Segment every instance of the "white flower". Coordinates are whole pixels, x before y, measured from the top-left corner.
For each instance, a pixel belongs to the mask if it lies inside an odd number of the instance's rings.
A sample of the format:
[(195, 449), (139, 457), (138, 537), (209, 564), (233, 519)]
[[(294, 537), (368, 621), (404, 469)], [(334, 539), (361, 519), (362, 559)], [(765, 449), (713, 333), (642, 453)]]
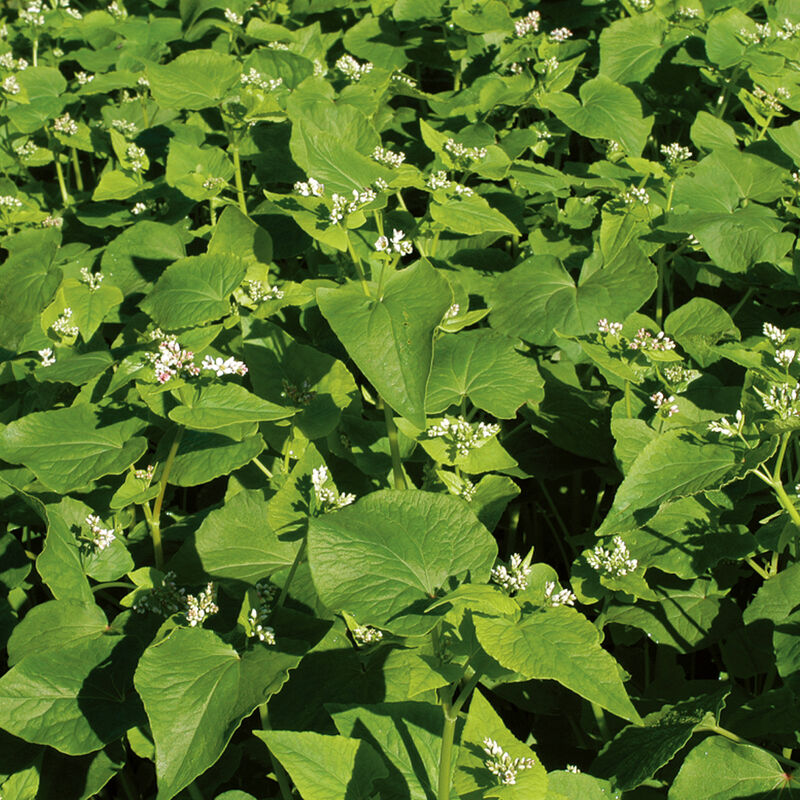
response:
[(676, 16), (680, 19), (694, 19), (699, 18), (700, 12), (697, 8), (680, 6), (677, 11)]
[(541, 14), (537, 11), (532, 11), (525, 16), (519, 19), (514, 21), (516, 36), (520, 38), (538, 32), (541, 19)]
[(138, 202), (131, 208), (131, 213), (135, 215), (139, 215), (146, 211), (148, 206), (143, 202)]
[(653, 0), (630, 0), (631, 4), (639, 11), (647, 11), (653, 7)]
[(41, 223), (42, 227), (50, 227), (61, 228), (63, 224), (63, 218), (61, 217), (47, 216)]
[(434, 191), (438, 189), (444, 189), (448, 188), (452, 185), (452, 181), (448, 177), (447, 172), (443, 170), (439, 170), (431, 175), (428, 179), (427, 184), (430, 189)]
[(79, 10), (70, 7), (65, 8), (66, 13), (75, 19), (79, 20), (83, 18), (83, 16)]
[(800, 395), (800, 383), (792, 387), (787, 383), (771, 386), (769, 391), (765, 393), (754, 387), (755, 392), (761, 397), (763, 407), (767, 410), (776, 412), (781, 420), (786, 420), (800, 417), (800, 409), (798, 402)]
[(627, 206), (638, 202), (644, 205), (649, 205), (650, 199), (648, 192), (644, 189), (639, 187), (631, 187), (620, 195), (620, 198)]
[(396, 168), (400, 166), (405, 160), (406, 154), (402, 152), (398, 152), (387, 149), (377, 145), (370, 156), (379, 163)]
[(641, 327), (637, 332), (636, 336), (628, 344), (628, 349), (647, 351), (669, 351), (675, 349), (675, 342), (661, 331), (654, 337), (650, 332)]
[(469, 162), (482, 159), (487, 155), (487, 147), (467, 147), (450, 137), (445, 143), (444, 150), (451, 154), (455, 160)]
[(254, 86), (264, 91), (270, 91), (278, 88), (284, 83), (282, 78), (267, 79), (254, 68), (250, 68), (247, 73), (242, 73), (240, 77), (240, 81), (243, 86)]
[[(154, 353), (145, 353), (144, 359), (152, 365), (157, 381), (162, 385), (174, 377), (180, 375), (195, 377), (200, 373), (200, 368), (194, 364), (194, 353), (182, 348), (175, 336), (166, 336), (162, 334), (158, 343), (158, 350)], [(155, 340), (159, 338), (155, 331), (151, 336)]]
[(551, 41), (560, 43), (569, 39), (573, 36), (573, 32), (569, 29), (564, 27), (553, 29), (548, 35)]
[(88, 515), (85, 520), (85, 524), (90, 528), (91, 534), (89, 538), (96, 551), (101, 551), (107, 548), (116, 538), (115, 534), (113, 529), (107, 529), (102, 527), (102, 523), (100, 519), (97, 515)]
[(132, 138), (137, 134), (138, 129), (135, 123), (121, 119), (115, 119), (111, 121), (111, 127), (120, 132), (128, 138)]
[(52, 330), (61, 336), (70, 337), (78, 336), (79, 330), (76, 326), (69, 324), (73, 313), (71, 307), (66, 307), (61, 314), (51, 326)]
[(78, 131), (78, 125), (71, 117), (68, 112), (54, 120), (53, 127), (55, 131), (67, 136), (75, 135)]
[(279, 596), (280, 590), (268, 580), (258, 581), (255, 587), (258, 598), (258, 606), (251, 608), (247, 619), (246, 630), (248, 637), (257, 639), (263, 643), (271, 646), (276, 644), (275, 629), (266, 624), (271, 616), (275, 602)]
[(774, 359), (777, 364), (787, 369), (795, 359), (797, 351), (793, 349), (783, 349), (776, 351)]
[(521, 555), (517, 553), (511, 555), (508, 566), (503, 564), (499, 564), (492, 569), (490, 578), (493, 582), (499, 585), (508, 592), (522, 591), (526, 589), (528, 585), (528, 577), (533, 568), (529, 564), (525, 564)]
[(127, 16), (127, 12), (123, 6), (121, 6), (118, 0), (112, 0), (106, 8), (107, 12), (117, 19), (123, 18)]
[(130, 143), (126, 151), (126, 156), (130, 164), (130, 170), (135, 173), (139, 173), (145, 170), (146, 162), (146, 151), (142, 148)]
[(617, 322), (609, 322), (607, 318), (602, 318), (597, 323), (598, 330), (603, 334), (617, 335), (623, 330), (623, 323)]
[(97, 273), (92, 273), (86, 266), (80, 269), (81, 281), (86, 284), (91, 292), (95, 292), (100, 286), (104, 278), (103, 274), (99, 272)]
[(519, 758), (511, 758), (510, 754), (503, 750), (495, 740), (487, 737), (483, 739), (483, 749), (488, 757), (484, 763), (487, 769), (494, 775), (499, 778), (502, 785), (516, 785), (517, 774), (522, 770), (532, 768), (535, 764), (535, 759), (531, 757)]
[(469, 503), (474, 497), (476, 490), (476, 486), (468, 479), (462, 477), (462, 485), (457, 489), (456, 494)]
[(391, 241), (385, 235), (378, 238), (375, 243), (375, 249), (381, 252), (389, 252), (393, 251), (399, 254), (404, 255), (410, 254), (413, 249), (411, 242), (405, 240), (405, 233), (394, 228)]
[(52, 348), (48, 347), (38, 351), (38, 353), (42, 360), (41, 367), (47, 367), (53, 365), (56, 361)]
[(141, 87), (145, 89), (149, 87), (150, 85), (149, 80), (144, 76), (140, 76), (137, 80), (137, 84)]
[(3, 91), (10, 95), (14, 95), (18, 94), (21, 90), (20, 86), (15, 76), (11, 75), (4, 79), (2, 83), (2, 87)]
[(627, 547), (621, 537), (615, 536), (613, 540), (614, 550), (607, 550), (600, 543), (586, 556), (586, 560), (593, 569), (608, 577), (622, 577), (634, 571), (638, 565), (638, 559), (631, 558)]
[(460, 304), (454, 303), (449, 307), (444, 316), (444, 319), (451, 319), (455, 318), (459, 315), (460, 309)]
[(0, 196), (0, 209), (13, 208), (19, 208), (23, 205), (21, 201), (17, 198), (13, 196), (9, 195)]
[(717, 421), (713, 421), (708, 424), (708, 430), (726, 437), (731, 437), (735, 435), (741, 434), (744, 424), (744, 413), (739, 409), (735, 413), (736, 425), (732, 424), (727, 418), (722, 418)]
[(660, 411), (668, 417), (670, 417), (679, 412), (679, 408), (675, 403), (675, 397), (671, 395), (667, 397), (663, 392), (659, 391), (650, 396), (650, 398), (654, 405), (656, 410)]
[(37, 145), (31, 139), (19, 144), (14, 145), (14, 150), (20, 158), (28, 158), (34, 155), (38, 149)]
[(559, 61), (554, 55), (545, 59), (542, 64), (547, 72), (552, 72), (556, 70), (559, 66)]
[(150, 481), (154, 475), (155, 467), (152, 463), (144, 469), (138, 469), (134, 470), (134, 477), (141, 480), (145, 480)]
[(229, 8), (224, 8), (224, 16), (227, 21), (233, 24), (239, 25), (243, 25), (243, 16), (239, 14), (233, 10)]
[(785, 342), (788, 337), (788, 333), (784, 330), (768, 322), (764, 322), (762, 329), (763, 335), (767, 337), (776, 346), (780, 346)]
[(216, 591), (213, 583), (209, 582), (204, 590), (196, 596), (190, 594), (186, 596), (186, 609), (185, 613), (187, 622), (191, 627), (195, 627), (201, 624), (206, 617), (216, 614), (219, 610), (216, 600)]
[(481, 422), (474, 425), (467, 421), (462, 415), (454, 419), (444, 417), (438, 425), (433, 425), (427, 429), (427, 438), (444, 438), (456, 456), (467, 456), (471, 450), (482, 446), (499, 432), (500, 426), (494, 423), (489, 424)]
[(328, 480), (329, 474), (326, 465), (312, 470), (312, 483), (315, 493), (317, 509), (320, 513), (324, 513), (338, 510), (354, 502), (356, 498), (354, 494), (350, 493), (340, 494), (337, 489), (324, 486)]
[(90, 83), (94, 80), (95, 76), (94, 74), (90, 74), (83, 71), (78, 71), (80, 72), (75, 73), (75, 77), (80, 85), (86, 85)]
[(261, 281), (253, 280), (245, 280), (244, 285), (245, 291), (253, 302), (258, 303), (275, 299), (282, 299), (284, 296), (284, 292), (276, 287), (265, 286)]
[(792, 38), (800, 32), (800, 23), (791, 23), (788, 19), (784, 19), (781, 28), (776, 31), (775, 36), (782, 40), (787, 40)]
[(232, 357), (225, 359), (219, 357), (215, 358), (208, 354), (203, 360), (201, 366), (201, 370), (214, 372), (219, 377), (230, 374), (245, 375), (248, 369), (244, 362), (237, 360)]
[(572, 773), (577, 774), (581, 773), (581, 770), (575, 765), (571, 764), (567, 764), (565, 768), (566, 771)]
[(313, 178), (309, 178), (308, 181), (299, 181), (294, 184), (294, 190), (303, 196), (313, 196), (318, 197), (323, 196), (325, 187), (322, 183), (317, 181)]
[(556, 607), (564, 605), (573, 606), (577, 600), (576, 595), (568, 589), (562, 589), (555, 593), (556, 584), (549, 581), (545, 583), (545, 589), (544, 598), (547, 604), (552, 607)]
[(19, 10), (19, 19), (35, 27), (39, 27), (44, 25), (45, 19), (42, 13), (42, 3), (38, 0), (32, 0), (24, 9)]
[(767, 109), (775, 113), (779, 113), (783, 111), (783, 105), (779, 102), (778, 97), (785, 99), (789, 96), (788, 90), (782, 88), (776, 89), (774, 94), (768, 92), (761, 87), (755, 86), (752, 93), (756, 98), (760, 100)]
[(336, 68), (352, 81), (356, 82), (372, 70), (374, 65), (370, 62), (360, 63), (349, 54), (345, 54), (338, 59), (335, 64)]
[(364, 626), (357, 626), (353, 628), (352, 633), (355, 642), (360, 646), (380, 642), (383, 638), (383, 632), (380, 630), (371, 626), (366, 625)]
[(681, 146), (678, 142), (674, 142), (668, 145), (661, 145), (660, 150), (665, 159), (668, 169), (682, 162), (691, 159), (693, 155), (692, 151), (687, 147)]

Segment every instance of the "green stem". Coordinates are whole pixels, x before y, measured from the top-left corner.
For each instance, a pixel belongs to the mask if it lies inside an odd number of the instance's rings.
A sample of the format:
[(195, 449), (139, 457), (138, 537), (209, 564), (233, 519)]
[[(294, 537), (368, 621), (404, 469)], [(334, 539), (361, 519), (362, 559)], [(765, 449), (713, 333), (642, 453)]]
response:
[(393, 412), (390, 406), (381, 398), (381, 403), (383, 407), (392, 461), (392, 467), (395, 489), (399, 490), (403, 490), (407, 488), (404, 472), (403, 471), (399, 448), (398, 431), (393, 416)]
[(773, 480), (777, 483), (782, 483), (781, 478), (781, 473), (784, 459), (789, 441), (791, 437), (791, 433), (786, 433), (781, 436), (781, 441), (776, 461), (773, 472)]
[(156, 498), (150, 522), (151, 536), (153, 543), (156, 569), (162, 570), (164, 561), (160, 522), (162, 507), (170, 473), (183, 435), (183, 427), (178, 427), (166, 459), (159, 486), (159, 492)]
[(275, 607), (278, 608), (282, 607), (288, 595), (288, 592), (297, 570), (305, 554), (307, 540), (304, 536), (295, 557), (286, 580), (282, 588)]
[(66, 187), (63, 170), (59, 158), (59, 151), (54, 151), (54, 162), (57, 175), (57, 178), (63, 204), (66, 209), (70, 204), (69, 196)]
[[(276, 759), (270, 750), (269, 755), (274, 775), (279, 786), (281, 797), (285, 800), (292, 800), (292, 792), (288, 777), (280, 762)], [(265, 702), (258, 707), (262, 730), (271, 730), (271, 725), (269, 720), (267, 704)]]
[(625, 388), (624, 392), (625, 396), (626, 414), (628, 419), (632, 418), (631, 384), (629, 380), (625, 380)]
[(39, 42), (38, 38), (34, 38), (32, 45), (32, 61), (33, 67), (38, 67), (38, 48)]
[(196, 783), (193, 782), (188, 785), (187, 790), (192, 800), (205, 800), (202, 793), (197, 786)]
[(774, 114), (770, 114), (767, 118), (764, 124), (761, 128), (759, 134), (756, 139), (757, 142), (763, 139), (769, 126), (774, 118)]
[(750, 557), (746, 557), (745, 561), (754, 571), (760, 575), (763, 579), (768, 580), (770, 576), (761, 566)]
[(695, 730), (702, 731), (706, 731), (714, 733), (724, 737), (738, 744), (748, 745), (764, 752), (771, 756), (781, 763), (794, 769), (800, 769), (800, 762), (795, 761), (782, 755), (779, 755), (763, 747), (743, 738), (732, 732), (718, 725), (710, 725), (701, 727)]
[(740, 300), (729, 313), (732, 319), (736, 316), (746, 302), (747, 302), (754, 291), (755, 290), (750, 286)]
[(91, 591), (93, 593), (110, 588), (125, 588), (132, 590), (136, 588), (136, 585), (130, 582), (120, 581), (108, 582), (100, 583), (92, 587)]
[(264, 473), (267, 478), (271, 480), (273, 477), (273, 473), (267, 468), (263, 464), (257, 457), (253, 459), (253, 463)]
[(774, 491), (784, 509), (785, 509), (800, 532), (800, 514), (791, 499), (786, 492), (781, 483), (778, 482), (773, 484)]
[(396, 197), (400, 206), (404, 211), (409, 212), (405, 202), (403, 198), (400, 189), (396, 193)]
[(349, 234), (348, 232), (346, 235), (348, 250), (354, 265), (365, 295), (370, 296), (369, 289), (361, 260), (353, 247)]
[(590, 704), (600, 733), (604, 740), (608, 741), (612, 739), (603, 708), (592, 701)]
[(239, 150), (238, 145), (231, 145), (235, 172), (235, 183), (239, 208), (244, 215), (248, 215), (245, 197)]
[(84, 187), (78, 154), (76, 148), (72, 147), (71, 150), (71, 160), (75, 177), (76, 187), (78, 191), (83, 191)]
[(722, 118), (726, 110), (730, 98), (731, 90), (736, 84), (743, 68), (737, 66), (730, 78), (726, 83), (719, 101), (717, 109), (714, 114), (718, 119)]
[(448, 698), (443, 701), (444, 721), (439, 765), (437, 795), (437, 800), (450, 800), (451, 780), (451, 769), (453, 746), (457, 717), (456, 713)]

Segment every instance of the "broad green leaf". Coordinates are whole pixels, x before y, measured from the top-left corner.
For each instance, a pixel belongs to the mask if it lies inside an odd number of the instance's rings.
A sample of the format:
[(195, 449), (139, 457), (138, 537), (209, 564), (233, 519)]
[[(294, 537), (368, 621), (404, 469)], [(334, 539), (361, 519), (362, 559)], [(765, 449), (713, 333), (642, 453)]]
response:
[(580, 101), (570, 94), (561, 92), (544, 95), (541, 101), (543, 106), (554, 113), (564, 124), (581, 135), (595, 139), (608, 139), (618, 141), (630, 156), (641, 156), (653, 123), (653, 117), (643, 118), (640, 102), (632, 90), (604, 76), (600, 75), (581, 84), (579, 91)]
[(234, 176), (234, 167), (223, 150), (213, 146), (198, 146), (186, 141), (173, 140), (170, 144), (166, 165), (165, 178), (168, 185), (175, 187), (188, 197), (199, 202), (207, 200), (217, 195)]
[(671, 759), (689, 740), (695, 731), (705, 722), (716, 723), (716, 717), (729, 690), (722, 690), (714, 694), (706, 695), (663, 707), (658, 711), (646, 716), (641, 726), (626, 726), (605, 746), (592, 766), (592, 773), (611, 780), (616, 788), (626, 790), (632, 789), (642, 784)]
[(97, 203), (112, 200), (125, 200), (142, 191), (142, 185), (135, 179), (121, 170), (110, 170), (102, 174), (92, 194), (92, 200)]
[(61, 514), (51, 506), (47, 509), (48, 528), (44, 546), (36, 561), (36, 567), (42, 579), (57, 600), (69, 600), (92, 604), (94, 600), (84, 568), (80, 546), (75, 535)]
[(667, 30), (667, 23), (658, 13), (651, 14), (639, 14), (616, 20), (602, 30), (599, 38), (600, 48), (600, 74), (614, 81), (624, 84), (644, 81), (654, 70), (665, 53), (664, 36)]
[(703, 491), (720, 488), (744, 476), (757, 467), (773, 453), (778, 443), (774, 440), (763, 441), (757, 448), (749, 449), (738, 442), (713, 442), (685, 430), (668, 430), (646, 445), (634, 462), (629, 472), (617, 490), (612, 508), (596, 534), (605, 535), (634, 526), (637, 519), (648, 516), (648, 511), (670, 500), (693, 495)]
[(640, 719), (623, 686), (620, 668), (611, 656), (601, 647), (599, 633), (593, 624), (578, 612), (564, 605), (531, 615), (520, 623), (506, 618), (473, 617), (479, 642), (489, 655), (506, 668), (519, 673), (529, 679), (553, 679), (588, 700), (627, 720), (639, 723)]
[(416, 702), (402, 702), (346, 707), (331, 705), (330, 712), (338, 731), (345, 736), (362, 738), (378, 747), (389, 777), (377, 781), (377, 792), (381, 800), (429, 800), (434, 794), (437, 782), (443, 720), (441, 708), (435, 704)]
[(778, 673), (787, 685), (796, 690), (800, 671), (800, 615), (796, 611), (775, 627), (773, 635), (773, 644), (775, 655), (775, 661)]
[(85, 639), (94, 639), (105, 635), (108, 629), (108, 622), (104, 613), (97, 605), (69, 600), (55, 600), (42, 603), (32, 608), (15, 628), (8, 642), (8, 662), (11, 667), (26, 656), (61, 650)]
[(555, 331), (567, 335), (583, 335), (597, 330), (597, 321), (603, 317), (613, 320), (623, 319), (636, 310), (651, 296), (656, 286), (656, 270), (641, 253), (630, 252), (629, 257), (581, 277), (577, 283), (557, 259), (550, 256), (534, 256), (500, 277), (490, 296), (492, 311), (489, 321), (493, 328), (513, 338), (518, 337), (535, 344), (546, 345), (558, 341)]
[(234, 256), (241, 259), (249, 266), (256, 263), (269, 264), (272, 260), (272, 239), (267, 231), (247, 217), (236, 206), (227, 206), (219, 217), (207, 251), (207, 255), (217, 255)]
[(703, 298), (693, 298), (685, 304), (669, 314), (664, 324), (665, 333), (673, 337), (688, 354), (702, 367), (707, 367), (719, 359), (720, 355), (712, 349), (722, 339), (740, 340), (740, 334), (731, 317), (722, 307), (710, 300)]
[(301, 732), (264, 730), (255, 732), (256, 736), (264, 741), (272, 753), (286, 769), (300, 795), (307, 800), (371, 800), (373, 783), (387, 775), (387, 771), (377, 753), (366, 741), (338, 736), (328, 736), (312, 732)]
[(261, 453), (266, 444), (258, 433), (247, 436), (239, 442), (217, 433), (198, 431), (187, 431), (182, 440), (170, 474), (169, 483), (178, 486), (194, 486), (202, 484), (229, 473), (247, 464)]
[(435, 200), (430, 204), (429, 209), (432, 218), (446, 230), (461, 234), (474, 235), (489, 233), (519, 235), (517, 228), (506, 216), (490, 205), (485, 198), (474, 195), (470, 197), (460, 197), (450, 198), (444, 201)]
[(22, 584), (30, 572), (31, 566), (29, 559), (18, 539), (10, 533), (0, 534), (0, 593), (4, 594)]
[(743, 613), (744, 622), (748, 624), (761, 620), (770, 620), (777, 623), (789, 616), (800, 604), (800, 564), (795, 563), (788, 566), (762, 584), (755, 596)]
[(786, 125), (779, 128), (769, 130), (769, 136), (796, 164), (800, 163), (800, 121), (795, 121), (790, 125)]
[(63, 355), (59, 353), (55, 364), (47, 367), (40, 367), (36, 373), (36, 378), (41, 381), (70, 383), (75, 386), (80, 386), (105, 372), (113, 363), (113, 358), (107, 350), (97, 350), (86, 353), (78, 354), (68, 351)]
[(623, 793), (612, 791), (611, 785), (607, 782), (591, 775), (579, 772), (563, 771), (548, 772), (548, 792), (546, 800), (621, 800)]
[[(496, 545), (492, 537), (462, 503), (451, 497), (410, 490), (405, 492), (382, 491), (372, 493), (352, 506), (311, 520), (308, 536), (309, 561), (314, 582), (322, 602), (332, 610), (347, 610), (362, 624), (369, 624), (400, 632), (420, 622), (416, 619), (441, 590), (448, 591), (450, 581), (486, 582), (496, 555)], [(435, 623), (435, 617), (430, 617), (429, 627)]]
[(206, 517), (195, 534), (195, 548), (204, 572), (216, 579), (254, 584), (281, 568), (290, 566), (294, 559), (297, 547), (296, 543), (280, 540), (273, 531), (267, 520), (267, 505), (261, 491), (242, 491), (226, 502), (223, 507), (213, 511)]
[(543, 382), (534, 361), (523, 356), (515, 350), (513, 341), (488, 329), (477, 329), (443, 337), (436, 344), (433, 367), (427, 393), (427, 412), (439, 413), (467, 398), (476, 406), (499, 418), (512, 419), (522, 404), (540, 402), (544, 398)]
[[(460, 739), (456, 772), (453, 784), (461, 800), (477, 800), (481, 798), (501, 797), (505, 800), (546, 800), (548, 781), (545, 769), (534, 753), (508, 730), (500, 717), (480, 691), (476, 690), (471, 697), (468, 717)], [(517, 771), (515, 782), (502, 788), (501, 779), (486, 768), (487, 754), (483, 751), (485, 738), (493, 739), (512, 759), (534, 759), (535, 763), (531, 767)]]
[(317, 300), (321, 311), (356, 364), (390, 407), (421, 429), (425, 427), (425, 395), (433, 357), (433, 334), (453, 300), (447, 280), (426, 261), (419, 261), (412, 266), (395, 273), (387, 279), (380, 297), (375, 297), (379, 288), (374, 283), (367, 284), (373, 296), (367, 296), (360, 284), (353, 282), (334, 289), (321, 288), (317, 292)]
[(205, 386), (188, 387), (176, 392), (184, 403), (171, 410), (168, 415), (170, 419), (188, 428), (196, 430), (218, 430), (232, 424), (286, 419), (294, 414), (294, 409), (276, 405), (260, 398), (239, 384), (215, 382)]
[[(730, 125), (705, 111), (699, 111), (691, 128), (690, 133), (692, 141), (697, 147), (710, 151), (725, 147), (738, 147), (738, 142), (735, 132)], [(775, 134), (771, 130), (770, 135)], [(779, 130), (787, 130), (783, 128)]]
[(169, 330), (207, 323), (231, 313), (230, 296), (245, 276), (245, 263), (232, 255), (203, 255), (181, 259), (170, 265), (160, 278), (154, 288), (141, 304), (141, 308), (149, 314), (158, 325)]
[(88, 342), (95, 333), (110, 311), (122, 303), (124, 298), (120, 288), (104, 283), (95, 290), (90, 290), (88, 286), (75, 280), (66, 280), (56, 294), (54, 302), (59, 310), (68, 307), (72, 309), (73, 314), (70, 322), (78, 327), (84, 340)]
[(120, 742), (114, 742), (97, 752), (81, 756), (68, 756), (51, 749), (46, 750), (43, 754), (39, 792), (35, 800), (91, 800), (122, 768), (126, 760), (126, 751)]
[(183, 53), (166, 65), (150, 64), (147, 69), (147, 76), (154, 99), (161, 107), (196, 110), (218, 106), (240, 83), (241, 65), (233, 56), (207, 49)]
[[(139, 662), (134, 681), (147, 713), (156, 748), (156, 770), (158, 778), (158, 800), (169, 800), (217, 761), (242, 720), (284, 683), (288, 673), (301, 660), (302, 652), (286, 652), (259, 644), (242, 656), (211, 631), (200, 628), (178, 628), (163, 640), (147, 649)], [(289, 650), (297, 651), (298, 642), (294, 642)]]
[(113, 635), (79, 641), (59, 650), (31, 653), (0, 678), (0, 723), (6, 730), (27, 741), (48, 745), (68, 755), (80, 755), (92, 752), (117, 739), (133, 724), (139, 720), (141, 707), (130, 680), (136, 663), (136, 648), (126, 639)]
[(699, 796), (707, 800), (740, 800), (744, 798), (766, 797), (774, 794), (778, 796), (784, 788), (789, 788), (790, 793), (800, 787), (795, 779), (789, 776), (776, 759), (762, 749), (751, 745), (734, 743), (720, 736), (714, 736), (704, 740), (689, 752), (669, 791), (669, 800), (696, 800)]
[(41, 482), (54, 491), (64, 493), (84, 486), (89, 482), (105, 475), (121, 473), (142, 456), (147, 446), (146, 439), (134, 435), (145, 426), (136, 416), (101, 426), (103, 415), (102, 409), (86, 405), (79, 405), (68, 408), (33, 413), (14, 421), (0, 432), (0, 458), (13, 463), (22, 463), (34, 472)]

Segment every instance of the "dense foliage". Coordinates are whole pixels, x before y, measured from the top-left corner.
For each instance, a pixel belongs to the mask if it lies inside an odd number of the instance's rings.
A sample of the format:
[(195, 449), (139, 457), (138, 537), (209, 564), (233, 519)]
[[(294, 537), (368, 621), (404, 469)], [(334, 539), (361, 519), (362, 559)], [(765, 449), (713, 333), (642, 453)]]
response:
[(0, 583), (0, 795), (5, 800), (184, 798), (343, 800), (641, 800), (794, 796), (800, 712), (800, 314), (796, 241), (800, 203), (800, 4), (795, 0), (357, 0), (115, 0), (99, 9), (87, 0), (8, 0), (0, 33)]

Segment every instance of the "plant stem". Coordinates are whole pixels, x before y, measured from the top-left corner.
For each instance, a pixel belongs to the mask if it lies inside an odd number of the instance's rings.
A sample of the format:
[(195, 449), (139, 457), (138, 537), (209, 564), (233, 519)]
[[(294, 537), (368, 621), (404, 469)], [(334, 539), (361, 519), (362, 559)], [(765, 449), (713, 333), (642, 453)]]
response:
[(204, 800), (203, 794), (196, 785), (197, 784), (193, 782), (188, 785), (187, 790), (192, 800)]
[(235, 173), (235, 183), (239, 208), (244, 215), (248, 215), (245, 197), (239, 150), (238, 144), (234, 145), (232, 143), (231, 147), (233, 158)]
[(256, 456), (253, 460), (253, 463), (264, 473), (267, 478), (271, 480), (273, 477), (273, 473), (269, 469), (265, 467), (259, 459)]
[(771, 756), (781, 763), (796, 769), (800, 769), (800, 762), (784, 757), (741, 737), (734, 733), (718, 725), (710, 725), (698, 728), (697, 731), (708, 731), (722, 736), (738, 744), (742, 744), (751, 746), (764, 752)]
[(307, 541), (307, 537), (304, 537), (298, 550), (295, 557), (286, 580), (282, 588), (276, 604), (276, 608), (282, 607), (288, 595), (289, 588), (294, 578), (296, 572), (305, 554)]
[(71, 150), (71, 160), (75, 177), (76, 187), (78, 191), (83, 191), (84, 187), (78, 154), (76, 148), (72, 147)]
[(379, 401), (383, 407), (392, 461), (392, 467), (395, 489), (400, 490), (407, 489), (407, 486), (400, 456), (398, 436), (398, 431), (394, 421), (392, 409), (381, 397)]
[(354, 265), (365, 295), (370, 296), (370, 293), (365, 274), (362, 263), (360, 258), (353, 248), (349, 233), (346, 235), (348, 250)]
[(626, 414), (628, 419), (632, 418), (631, 386), (629, 380), (625, 380), (625, 388), (624, 392), (625, 396)]
[(39, 41), (38, 37), (33, 39), (32, 48), (32, 61), (33, 67), (38, 67), (38, 51)]
[(136, 588), (136, 585), (130, 582), (120, 581), (113, 581), (96, 584), (91, 590), (93, 593), (111, 588), (125, 588), (132, 590)]
[(451, 778), (451, 768), (454, 737), (457, 720), (457, 713), (451, 704), (451, 698), (444, 698), (443, 702), (444, 720), (439, 766), (437, 792), (437, 800), (450, 800)]
[(608, 741), (612, 738), (608, 726), (603, 708), (597, 704), (592, 702), (590, 704), (600, 733), (604, 740)]
[(756, 562), (750, 557), (746, 557), (745, 561), (753, 570), (766, 580), (770, 578), (770, 575)]
[(150, 522), (151, 534), (153, 542), (156, 569), (162, 570), (164, 562), (160, 523), (161, 511), (170, 473), (183, 435), (183, 427), (178, 427), (166, 459), (159, 486), (159, 492), (156, 498)]
[[(281, 797), (285, 800), (292, 800), (292, 792), (288, 777), (283, 767), (269, 749), (269, 755), (274, 774), (280, 790)], [(271, 725), (269, 720), (267, 704), (263, 703), (258, 707), (262, 730), (271, 730)]]
[(63, 170), (59, 158), (59, 151), (54, 151), (54, 162), (57, 175), (58, 183), (64, 207), (67, 208), (70, 204), (69, 196), (67, 192)]

